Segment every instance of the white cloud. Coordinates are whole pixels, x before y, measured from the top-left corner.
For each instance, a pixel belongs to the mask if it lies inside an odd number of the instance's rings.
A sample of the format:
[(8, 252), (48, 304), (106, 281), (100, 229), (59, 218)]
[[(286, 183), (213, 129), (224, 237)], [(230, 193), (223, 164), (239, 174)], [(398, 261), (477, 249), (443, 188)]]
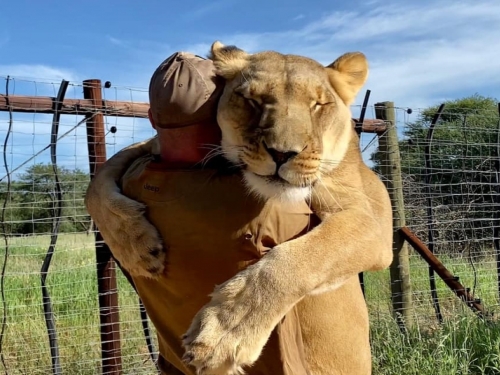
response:
[(113, 44), (122, 47), (124, 47), (129, 48), (128, 43), (123, 40), (119, 39), (109, 35), (107, 35), (106, 38), (109, 42)]
[[(118, 70), (113, 72), (117, 84), (133, 84), (146, 89), (155, 64), (176, 50), (185, 50), (206, 56), (213, 41), (219, 40), (226, 44), (234, 44), (251, 52), (269, 49), (311, 57), (324, 64), (330, 63), (342, 53), (354, 50), (363, 51), (369, 59), (371, 70), (369, 79), (365, 88), (372, 90), (371, 103), (381, 100), (393, 100), (400, 106), (419, 107), (429, 105), (439, 98), (455, 97), (482, 91), (500, 83), (500, 59), (496, 58), (500, 47), (500, 1), (486, 0), (472, 4), (450, 0), (415, 2), (393, 2), (372, 1), (370, 6), (352, 10), (331, 12), (318, 19), (299, 28), (295, 24), (289, 29), (277, 32), (269, 32), (208, 35), (194, 44), (169, 46), (163, 41), (123, 40), (111, 35), (106, 36), (108, 42), (131, 51), (138, 61), (122, 72)], [(0, 75), (7, 75), (30, 78), (82, 80), (72, 70), (42, 65), (0, 65)], [(222, 0), (200, 8), (196, 11), (201, 15), (214, 12), (228, 4)], [(147, 94), (133, 93), (133, 100), (147, 100)], [(128, 100), (127, 92), (119, 92), (123, 99)], [(118, 95), (107, 90), (107, 95)], [(357, 101), (358, 105), (362, 99), (361, 94)]]
[[(392, 100), (400, 107), (422, 108), (445, 98), (453, 98), (478, 92), (482, 93), (489, 88), (500, 85), (500, 60), (497, 55), (500, 48), (500, 1), (488, 0), (472, 3), (445, 0), (430, 2), (398, 2), (394, 0), (390, 3), (373, 1), (369, 10), (336, 11), (298, 28), (298, 23), (292, 23), (292, 28), (278, 32), (270, 32), (209, 35), (195, 44), (170, 46), (159, 42), (125, 41), (108, 35), (107, 40), (115, 45), (129, 49), (141, 58), (137, 69), (128, 68), (119, 73), (120, 83), (137, 82), (136, 86), (144, 88), (141, 92), (124, 87), (113, 87), (104, 91), (105, 98), (113, 100), (147, 101), (147, 85), (155, 64), (177, 50), (186, 50), (205, 56), (214, 40), (219, 40), (226, 44), (235, 44), (251, 52), (270, 49), (285, 53), (295, 53), (313, 58), (324, 64), (330, 63), (344, 52), (358, 50), (366, 54), (370, 62), (371, 72), (365, 89), (372, 90), (370, 104), (384, 100)], [(0, 65), (0, 75), (48, 80), (68, 79), (80, 83), (81, 79), (72, 70), (42, 65)], [(129, 144), (144, 139), (152, 135), (147, 123), (136, 119), (117, 119), (118, 130), (116, 135), (107, 135), (109, 155)], [(67, 152), (86, 163), (85, 135), (81, 133), (78, 137), (78, 145)], [(216, 11), (219, 4), (199, 9), (200, 14)], [(34, 86), (30, 88), (18, 94), (33, 95)], [(51, 87), (52, 97), (57, 89), (57, 80)], [(364, 89), (358, 97), (357, 105), (363, 101)], [(369, 118), (375, 116), (370, 108), (366, 116)], [(114, 119), (109, 117), (109, 124), (113, 125)], [(81, 93), (76, 93), (73, 97), (81, 97)]]
[(14, 64), (10, 65), (0, 65), (0, 77), (4, 77), (8, 76), (19, 79), (30, 79), (45, 82), (48, 80), (60, 80), (64, 79), (73, 82), (81, 82), (81, 80), (76, 73), (69, 69), (53, 67), (41, 64)]
[[(370, 77), (365, 87), (372, 90), (371, 103), (382, 100), (392, 100), (401, 106), (420, 107), (435, 103), (436, 98), (451, 97), (471, 94), (500, 83), (500, 60), (497, 56), (500, 49), (500, 2), (491, 0), (473, 3), (475, 4), (446, 0), (431, 2), (396, 2), (379, 4), (375, 2), (368, 12), (355, 11), (333, 12), (301, 28), (275, 32), (251, 33), (213, 36), (211, 41), (183, 47), (205, 55), (212, 41), (218, 39), (227, 44), (234, 44), (251, 52), (272, 49), (285, 53), (295, 53), (313, 58), (324, 64), (330, 63), (341, 54), (348, 51), (359, 50), (367, 55), (371, 68)], [(357, 103), (363, 99), (361, 94)]]
[[(37, 163), (50, 163), (50, 149), (43, 150), (50, 144), (52, 115), (44, 114), (30, 114), (14, 113), (13, 127), (7, 145), (7, 157), (8, 167), (11, 172), (17, 168), (13, 177), (18, 176), (31, 166)], [(86, 128), (85, 122), (74, 128), (83, 118), (84, 116), (62, 115), (58, 133), (60, 139), (57, 143), (57, 157), (58, 165), (71, 169), (78, 168), (84, 171), (89, 171), (89, 166)], [(147, 119), (115, 117), (105, 117), (106, 149), (108, 158), (123, 148), (133, 143), (142, 141), (153, 136), (155, 132)], [(8, 125), (8, 119), (5, 113), (0, 112), (0, 144), (3, 145)], [(0, 180), (6, 173), (2, 160), (0, 166)], [(112, 126), (116, 126), (117, 130), (114, 134), (110, 132)]]
[(181, 16), (183, 19), (191, 21), (197, 20), (206, 17), (215, 12), (222, 9), (228, 5), (228, 1), (222, 0), (217, 1), (211, 0), (213, 1), (207, 2), (203, 5), (200, 5), (193, 9), (189, 12)]

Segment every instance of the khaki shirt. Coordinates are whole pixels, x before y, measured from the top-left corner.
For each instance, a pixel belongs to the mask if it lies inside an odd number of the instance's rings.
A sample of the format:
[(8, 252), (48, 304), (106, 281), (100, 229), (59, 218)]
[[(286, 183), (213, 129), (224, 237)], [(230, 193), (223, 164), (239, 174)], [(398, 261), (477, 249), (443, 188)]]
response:
[[(208, 296), (214, 288), (260, 258), (275, 245), (303, 234), (308, 229), (312, 213), (306, 203), (285, 207), (277, 202), (260, 200), (248, 193), (239, 172), (229, 174), (213, 169), (183, 170), (169, 170), (150, 155), (137, 160), (129, 169), (122, 179), (122, 187), (124, 194), (147, 205), (147, 216), (158, 229), (168, 249), (168, 261), (166, 273), (158, 281), (136, 276), (133, 281), (157, 332), (161, 357), (160, 364), (164, 374), (195, 374), (192, 368), (187, 367), (181, 360), (184, 352), (180, 338), (187, 330), (194, 315), (210, 300)], [(303, 360), (302, 345), (296, 312), (292, 311), (283, 321), (291, 324), (275, 330), (257, 363), (246, 371), (250, 375), (273, 375), (306, 373), (289, 369), (298, 366), (292, 362)], [(289, 363), (283, 363), (284, 357)]]

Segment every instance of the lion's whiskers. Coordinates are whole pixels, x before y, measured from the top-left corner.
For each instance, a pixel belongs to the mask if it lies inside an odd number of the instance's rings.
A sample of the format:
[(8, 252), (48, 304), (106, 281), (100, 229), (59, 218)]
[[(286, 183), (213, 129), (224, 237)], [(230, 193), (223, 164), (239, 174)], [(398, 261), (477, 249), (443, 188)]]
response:
[(341, 164), (342, 163), (351, 163), (349, 164), (360, 163), (357, 161), (351, 161), (344, 159), (322, 159), (320, 163), (320, 164), (324, 164), (337, 166)]
[(200, 162), (202, 166), (205, 166), (208, 162), (216, 157), (220, 156), (224, 156), (224, 152), (221, 150), (217, 150), (215, 149), (206, 154), (205, 157), (198, 163), (196, 164), (200, 164)]
[[(307, 203), (310, 210), (314, 213), (314, 211), (312, 205), (312, 200), (309, 198), (306, 203)], [(311, 192), (313, 191), (313, 181), (310, 179), (308, 179), (308, 187)], [(307, 231), (310, 231), (311, 229), (311, 216), (309, 216), (309, 218), (307, 226)], [(321, 209), (321, 203), (320, 205), (320, 211)]]
[[(329, 180), (331, 184), (335, 187), (342, 189), (345, 193), (352, 194), (359, 194), (361, 199), (361, 197), (375, 203), (377, 202), (376, 200), (358, 188), (348, 187), (341, 183), (341, 182), (334, 178), (330, 178)], [(330, 172), (329, 171), (325, 171), (321, 169), (321, 167), (320, 166), (319, 170), (321, 174), (326, 175)]]
[[(322, 185), (324, 187), (324, 191), (326, 191), (331, 199), (340, 209), (343, 209), (343, 207), (341, 203), (328, 188), (322, 179), (318, 179), (318, 183)], [(322, 195), (316, 194), (316, 197), (320, 198), (317, 200), (321, 201), (321, 197), (322, 198), (325, 200), (326, 210), (324, 211), (328, 212), (329, 208), (333, 205), (329, 204), (326, 200), (326, 197), (324, 197), (320, 196)]]
[[(240, 151), (242, 147), (236, 146), (222, 147), (221, 145), (209, 144), (204, 144), (199, 147), (203, 149), (207, 149), (211, 150), (205, 156), (199, 163), (200, 163), (204, 166), (211, 160), (216, 157), (221, 156), (225, 158), (226, 160), (230, 160), (227, 157), (228, 153), (231, 149), (235, 149), (236, 151)], [(239, 164), (235, 164), (235, 166), (240, 167), (244, 165), (241, 163)]]

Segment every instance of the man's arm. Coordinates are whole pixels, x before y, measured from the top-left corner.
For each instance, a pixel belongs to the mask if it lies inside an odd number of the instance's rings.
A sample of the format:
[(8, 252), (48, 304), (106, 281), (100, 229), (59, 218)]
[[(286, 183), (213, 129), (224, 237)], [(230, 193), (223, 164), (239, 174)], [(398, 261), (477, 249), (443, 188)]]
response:
[(120, 179), (134, 161), (143, 156), (158, 152), (158, 143), (156, 137), (143, 142), (136, 143), (122, 150), (109, 159), (98, 171), (88, 187), (85, 198), (85, 204), (89, 213), (110, 249), (114, 257), (119, 261), (121, 266), (133, 276), (157, 277), (164, 271), (165, 259), (165, 251), (162, 240), (157, 230), (145, 217), (145, 205), (129, 198), (122, 194), (119, 185)]

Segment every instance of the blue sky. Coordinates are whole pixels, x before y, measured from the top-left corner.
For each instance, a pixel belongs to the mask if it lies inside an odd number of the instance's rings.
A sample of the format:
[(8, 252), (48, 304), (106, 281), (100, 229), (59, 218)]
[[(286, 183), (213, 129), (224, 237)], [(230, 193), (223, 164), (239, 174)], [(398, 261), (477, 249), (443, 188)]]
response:
[[(246, 2), (231, 0), (204, 2), (191, 0), (175, 1), (87, 1), (83, 2), (18, 0), (4, 3), (0, 14), (0, 93), (5, 93), (5, 76), (16, 78), (10, 89), (21, 95), (54, 95), (62, 78), (75, 82), (66, 97), (81, 97), (80, 81), (89, 78), (99, 78), (113, 82), (113, 88), (104, 93), (108, 99), (147, 100), (147, 87), (150, 75), (161, 61), (175, 51), (184, 50), (206, 55), (212, 41), (219, 40), (226, 44), (235, 44), (249, 52), (270, 49), (309, 56), (326, 65), (347, 51), (359, 50), (366, 54), (370, 63), (370, 76), (365, 88), (372, 91), (370, 104), (383, 100), (393, 100), (398, 107), (421, 108), (444, 100), (478, 93), (499, 98), (500, 78), (500, 0), (458, 1), (448, 0), (426, 1), (307, 1), (287, 0)], [(11, 169), (48, 144), (51, 116), (16, 114), (8, 151)], [(141, 120), (108, 118), (108, 126), (117, 125), (119, 130), (116, 135), (108, 137), (109, 154), (132, 142), (140, 140), (152, 134), (147, 123)], [(59, 146), (60, 160), (68, 166), (85, 166), (86, 158), (85, 132), (83, 128), (70, 134)], [(62, 133), (74, 126), (80, 118), (64, 115)], [(5, 135), (7, 114), (0, 112), (0, 143)], [(408, 117), (402, 109), (397, 113), (400, 121), (412, 120), (416, 115)], [(46, 161), (48, 153), (44, 153), (37, 161)], [(358, 105), (363, 99), (364, 90), (357, 100)]]

